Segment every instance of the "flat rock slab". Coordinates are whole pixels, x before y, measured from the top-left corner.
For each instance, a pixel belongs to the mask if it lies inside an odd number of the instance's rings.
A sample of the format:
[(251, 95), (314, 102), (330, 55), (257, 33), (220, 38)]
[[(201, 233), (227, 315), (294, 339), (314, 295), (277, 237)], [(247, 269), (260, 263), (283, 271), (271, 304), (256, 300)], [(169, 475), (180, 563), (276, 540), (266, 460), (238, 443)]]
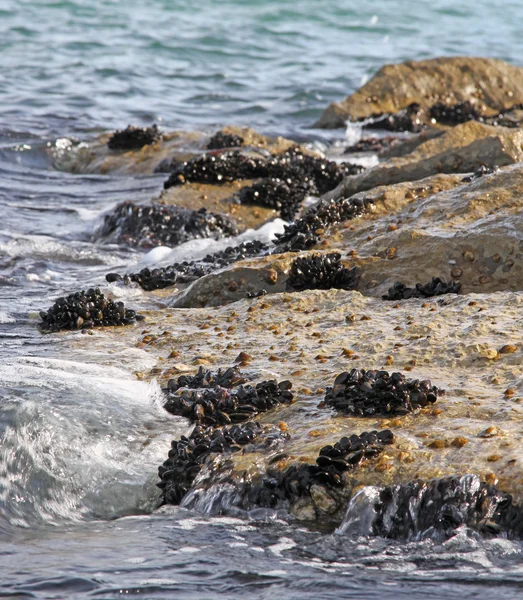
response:
[(367, 84), (341, 102), (331, 104), (323, 113), (315, 126), (326, 128), (344, 127), (347, 120), (357, 121), (385, 113), (394, 113), (407, 107), (412, 103), (417, 103), (423, 108), (428, 108), (439, 102), (444, 102), (450, 105), (469, 100), (476, 100), (479, 105), (485, 106), (486, 116), (495, 115), (514, 106), (523, 103), (523, 68), (511, 65), (503, 61), (492, 59), (469, 57), (443, 57), (421, 61), (408, 61), (404, 63), (387, 65), (381, 68)]

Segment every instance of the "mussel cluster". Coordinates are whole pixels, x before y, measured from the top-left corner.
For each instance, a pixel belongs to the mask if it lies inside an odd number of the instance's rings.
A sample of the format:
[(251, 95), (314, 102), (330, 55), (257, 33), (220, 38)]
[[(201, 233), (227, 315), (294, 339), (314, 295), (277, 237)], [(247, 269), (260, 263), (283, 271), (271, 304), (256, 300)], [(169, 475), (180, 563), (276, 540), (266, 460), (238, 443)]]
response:
[(126, 309), (123, 302), (115, 302), (106, 298), (98, 288), (72, 293), (66, 297), (58, 298), (54, 304), (47, 312), (41, 311), (40, 316), (42, 320), (40, 326), (43, 330), (50, 331), (88, 329), (101, 326), (115, 326), (128, 325), (138, 320), (143, 320), (144, 316), (137, 314), (133, 309)]
[(211, 138), (207, 146), (207, 150), (214, 150), (230, 148), (242, 146), (245, 140), (240, 136), (229, 133), (222, 131), (217, 131)]
[(237, 230), (230, 218), (222, 214), (208, 212), (205, 208), (194, 210), (176, 206), (153, 204), (155, 205), (141, 206), (127, 201), (118, 205), (112, 213), (105, 216), (103, 224), (97, 235), (101, 237), (116, 237), (118, 242), (141, 248), (150, 248), (163, 245), (173, 247), (194, 238), (217, 238), (236, 235)]
[(288, 404), (293, 401), (292, 386), (291, 381), (283, 381), (279, 383), (275, 380), (261, 381), (255, 386), (248, 385), (236, 387), (233, 390), (217, 386), (203, 389), (178, 389), (174, 392), (168, 390), (166, 402), (163, 406), (169, 413), (187, 418), (206, 425), (226, 425), (232, 423), (241, 423), (252, 419), (255, 415), (273, 408), (281, 404)]
[(316, 189), (312, 181), (308, 179), (301, 180), (288, 177), (287, 179), (271, 178), (267, 178), (250, 186), (241, 189), (238, 196), (240, 203), (246, 205), (257, 205), (267, 207), (279, 211), (281, 218), (287, 221), (292, 221), (300, 208), (303, 201), (307, 195), (316, 193)]
[(293, 261), (288, 282), (288, 285), (295, 290), (300, 291), (311, 289), (353, 289), (357, 281), (357, 268), (353, 266), (350, 270), (341, 263), (341, 254), (337, 253), (330, 253), (328, 254), (319, 254), (302, 257), (298, 257)]
[(217, 429), (211, 427), (203, 428), (197, 425), (189, 437), (182, 436), (180, 440), (171, 442), (171, 448), (168, 454), (168, 458), (159, 468), (159, 476), (161, 480), (157, 485), (162, 490), (161, 499), (161, 504), (179, 504), (187, 493), (206, 460), (212, 453), (231, 454), (250, 445), (268, 448), (284, 440), (287, 436), (278, 429), (270, 426), (262, 426), (258, 423), (252, 421), (242, 425), (238, 425)]
[(426, 128), (421, 118), (424, 111), (418, 103), (412, 103), (407, 107), (395, 113), (375, 115), (364, 125), (368, 128), (375, 129), (381, 129), (396, 132), (406, 132), (417, 133)]
[(337, 376), (332, 387), (327, 388), (325, 396), (325, 404), (345, 414), (366, 417), (371, 417), (375, 415), (405, 415), (435, 402), (437, 398), (443, 391), (432, 385), (429, 380), (407, 379), (402, 373), (396, 372), (390, 374), (386, 371), (375, 371), (355, 368), (348, 372), (343, 372)]
[(161, 139), (162, 135), (160, 131), (156, 125), (146, 128), (141, 128), (129, 125), (125, 130), (116, 130), (110, 137), (107, 143), (110, 150), (137, 150), (142, 148), (143, 146), (151, 144)]
[(408, 287), (405, 283), (397, 282), (389, 289), (387, 294), (381, 297), (385, 300), (393, 301), (414, 298), (427, 298), (447, 294), (458, 294), (461, 289), (461, 283), (457, 281), (447, 282), (438, 277), (433, 277), (431, 282), (424, 284), (417, 283), (414, 288)]
[(427, 481), (416, 481), (408, 484), (387, 487), (381, 490), (378, 501), (374, 505), (376, 516), (373, 523), (373, 533), (382, 537), (402, 539), (418, 538), (424, 534), (433, 534), (437, 532), (443, 539), (453, 536), (457, 528), (464, 525), (477, 531), (487, 538), (501, 534), (511, 538), (523, 538), (523, 507), (514, 503), (511, 495), (500, 491), (492, 485), (482, 482), (476, 475), (465, 475), (460, 477), (453, 476)]
[(364, 152), (368, 152), (379, 153), (396, 145), (401, 141), (398, 137), (387, 136), (382, 138), (372, 137), (363, 138), (355, 144), (348, 146), (344, 149), (344, 154), (348, 154)]
[(474, 171), (471, 175), (465, 176), (462, 180), (462, 182), (467, 183), (471, 182), (484, 176), (492, 174), (499, 171), (499, 167), (495, 166), (496, 167), (490, 167), (482, 165)]
[(363, 167), (349, 163), (338, 163), (303, 153), (297, 146), (278, 154), (274, 155), (267, 159), (259, 157), (249, 157), (237, 151), (209, 154), (181, 163), (172, 164), (172, 172), (164, 185), (164, 189), (189, 182), (218, 184), (243, 179), (269, 178), (307, 183), (315, 193), (322, 194), (336, 187), (345, 176), (361, 172)]
[(177, 378), (177, 380), (173, 379), (169, 380), (167, 390), (169, 392), (175, 392), (181, 388), (195, 389), (206, 388), (214, 388), (218, 387), (230, 389), (239, 385), (246, 383), (247, 379), (242, 375), (238, 367), (230, 367), (226, 369), (220, 369), (215, 373), (200, 366), (197, 373), (193, 376), (183, 375)]
[(260, 176), (260, 171), (265, 163), (264, 159), (246, 156), (238, 151), (207, 154), (181, 163), (171, 162), (171, 172), (164, 184), (165, 189), (187, 183), (221, 184), (243, 179), (254, 179)]
[(112, 273), (106, 275), (106, 281), (111, 282), (121, 281), (127, 285), (134, 281), (145, 290), (149, 291), (166, 288), (178, 284), (189, 283), (196, 280), (205, 275), (236, 262), (250, 257), (259, 256), (268, 251), (268, 246), (262, 242), (256, 240), (251, 242), (243, 242), (237, 246), (229, 247), (224, 250), (206, 256), (202, 259), (195, 261), (185, 261), (181, 263), (175, 263), (166, 267), (153, 269), (145, 268), (138, 273), (123, 275)]
[(430, 108), (429, 113), (432, 122), (447, 125), (454, 125), (467, 122), (471, 120), (476, 121), (484, 121), (484, 115), (476, 109), (475, 105), (469, 101), (464, 101), (451, 105), (444, 103), (436, 103)]
[(321, 234), (329, 227), (363, 215), (372, 205), (372, 201), (367, 199), (351, 198), (322, 200), (312, 207), (300, 218), (284, 227), (284, 233), (276, 233), (276, 250), (272, 253), (295, 252), (309, 249), (319, 242)]
[(392, 444), (394, 439), (393, 433), (389, 430), (379, 431), (373, 431), (341, 438), (336, 444), (326, 446), (321, 449), (315, 465), (304, 463), (293, 465), (283, 470), (269, 468), (265, 476), (260, 480), (248, 485), (244, 491), (243, 505), (260, 506), (270, 508), (275, 508), (285, 501), (294, 502), (301, 497), (308, 495), (312, 485), (316, 484), (332, 487), (339, 487), (343, 485), (343, 474), (353, 469), (364, 461), (377, 457), (384, 449), (385, 445)]

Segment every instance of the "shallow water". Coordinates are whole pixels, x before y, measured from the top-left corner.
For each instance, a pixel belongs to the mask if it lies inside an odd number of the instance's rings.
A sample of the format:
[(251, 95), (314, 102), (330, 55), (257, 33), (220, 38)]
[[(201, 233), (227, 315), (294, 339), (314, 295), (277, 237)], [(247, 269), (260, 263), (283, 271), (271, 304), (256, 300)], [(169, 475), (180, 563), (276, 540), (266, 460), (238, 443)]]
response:
[[(3, 0), (0, 4), (0, 208), (0, 396), (0, 595), (21, 598), (115, 598), (127, 595), (192, 598), (281, 597), (427, 598), (517, 597), (523, 586), (521, 545), (503, 540), (484, 542), (464, 532), (443, 545), (428, 541), (404, 544), (318, 532), (271, 519), (236, 519), (208, 516), (178, 508), (151, 514), (156, 504), (156, 472), (171, 439), (189, 430), (187, 424), (162, 412), (158, 385), (137, 381), (134, 372), (153, 366), (150, 356), (100, 332), (91, 337), (76, 333), (41, 336), (36, 327), (37, 315), (62, 294), (102, 283), (106, 272), (131, 270), (149, 259), (131, 250), (90, 241), (103, 213), (122, 200), (145, 201), (160, 190), (164, 176), (99, 176), (73, 175), (52, 170), (45, 148), (71, 134), (83, 139), (96, 132), (133, 123), (149, 125), (154, 120), (167, 129), (209, 127), (222, 123), (248, 124), (264, 132), (327, 140), (344, 134), (312, 131), (308, 128), (328, 102), (342, 98), (386, 62), (454, 53), (485, 55), (492, 56), (519, 63), (523, 60), (518, 28), (523, 12), (521, 3), (505, 2), (501, 10), (482, 0), (474, 3), (381, 1), (355, 6), (348, 2), (199, 2), (197, 12), (191, 4), (162, 0), (150, 2), (84, 1)], [(168, 263), (207, 249), (210, 244), (195, 243), (163, 257)], [(144, 294), (127, 291), (133, 308), (153, 306)]]

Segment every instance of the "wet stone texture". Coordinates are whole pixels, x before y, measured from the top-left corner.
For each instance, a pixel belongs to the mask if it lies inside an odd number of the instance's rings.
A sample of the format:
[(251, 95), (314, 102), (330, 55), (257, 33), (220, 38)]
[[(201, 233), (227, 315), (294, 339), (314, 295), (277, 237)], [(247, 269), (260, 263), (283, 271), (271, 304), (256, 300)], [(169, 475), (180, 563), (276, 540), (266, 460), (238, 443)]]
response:
[(51, 331), (89, 329), (95, 327), (128, 325), (145, 318), (134, 310), (125, 308), (124, 302), (115, 302), (107, 298), (100, 292), (99, 287), (71, 294), (66, 297), (58, 298), (54, 305), (47, 311), (40, 312), (41, 322), (40, 326), (43, 331)]
[(418, 539), (424, 536), (432, 536), (436, 533), (441, 538), (446, 539), (455, 534), (458, 527), (465, 525), (488, 537), (503, 534), (511, 538), (523, 539), (523, 506), (514, 503), (511, 495), (505, 493), (473, 476), (447, 477), (426, 482), (418, 481), (406, 485), (386, 487), (380, 491), (378, 500), (374, 507), (376, 514), (373, 524), (373, 534), (384, 537), (404, 539)]
[(203, 208), (197, 211), (179, 207), (155, 205), (147, 206), (140, 206), (128, 201), (117, 206), (112, 214), (106, 215), (103, 225), (97, 233), (98, 237), (102, 238), (115, 239), (120, 243), (146, 249), (158, 246), (168, 246), (173, 247), (194, 238), (217, 238), (235, 235), (237, 231), (232, 221), (225, 215), (212, 213)]

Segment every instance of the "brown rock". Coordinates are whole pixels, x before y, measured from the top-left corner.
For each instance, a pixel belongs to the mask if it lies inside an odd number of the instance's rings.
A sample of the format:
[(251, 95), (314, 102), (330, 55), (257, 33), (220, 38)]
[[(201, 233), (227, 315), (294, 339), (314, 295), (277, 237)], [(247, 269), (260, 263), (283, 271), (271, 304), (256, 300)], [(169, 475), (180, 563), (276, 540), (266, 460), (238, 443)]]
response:
[(315, 126), (326, 128), (344, 127), (347, 120), (358, 121), (375, 115), (398, 112), (415, 102), (425, 109), (440, 101), (452, 104), (468, 100), (477, 100), (487, 115), (493, 115), (523, 102), (523, 68), (510, 65), (500, 60), (469, 57), (443, 57), (418, 62), (408, 61), (404, 63), (387, 65), (381, 68), (367, 84), (341, 102), (331, 104), (323, 113)]

